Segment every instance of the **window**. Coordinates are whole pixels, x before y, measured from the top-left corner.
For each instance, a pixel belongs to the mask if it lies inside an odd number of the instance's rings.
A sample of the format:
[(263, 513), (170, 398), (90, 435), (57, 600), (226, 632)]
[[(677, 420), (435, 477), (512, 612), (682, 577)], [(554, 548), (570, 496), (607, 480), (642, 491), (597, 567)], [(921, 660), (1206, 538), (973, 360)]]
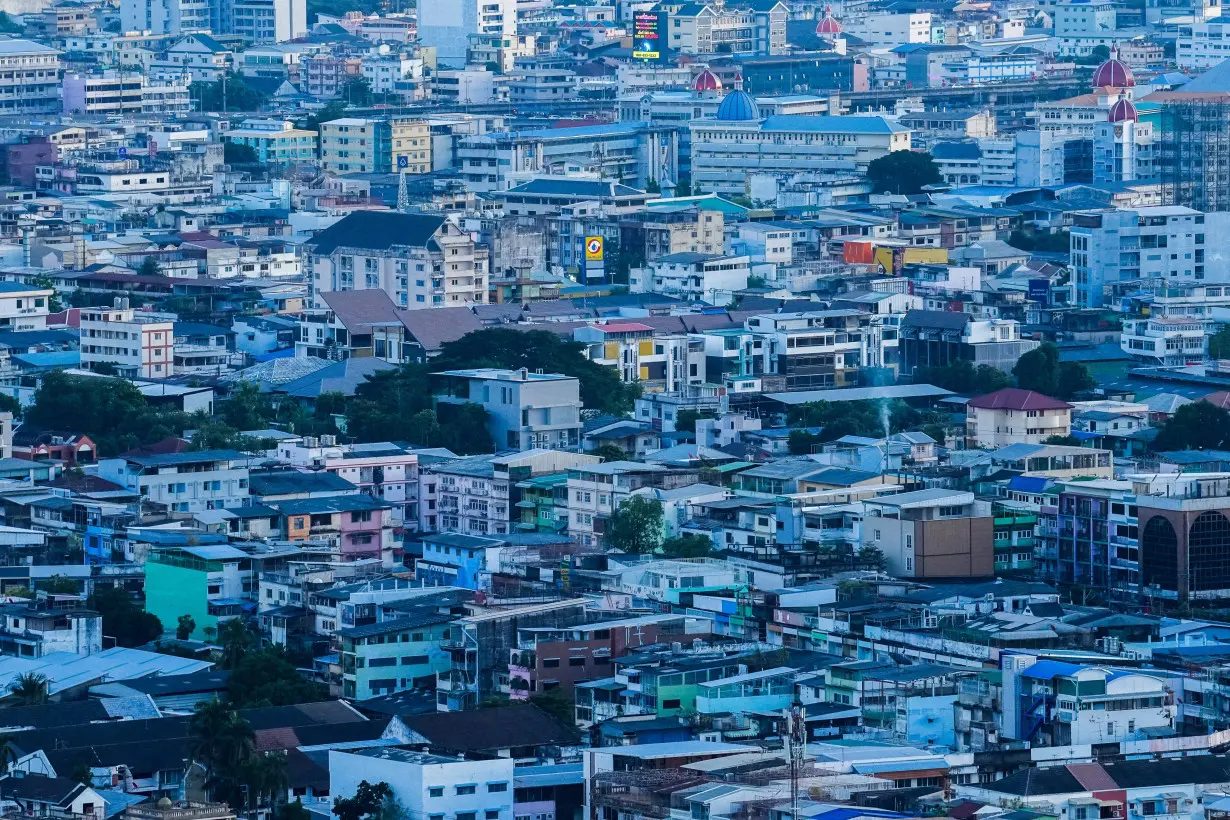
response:
[(558, 668), (560, 665), (560, 659), (556, 658), (543, 658), (543, 668)]
[(586, 657), (569, 657), (569, 667), (581, 667), (585, 666), (586, 662)]
[(476, 820), (476, 812), (458, 812), (455, 816), (456, 820)]
[(487, 783), (487, 790), (489, 793), (506, 792), (508, 787), (507, 782)]
[(429, 788), (429, 797), (442, 797), (444, 792), (443, 786), (435, 786)]
[(500, 813), (498, 809), (489, 809), (485, 811), (485, 816), (486, 820), (497, 820)]
[(681, 705), (681, 701), (678, 699), (667, 699), (663, 701), (662, 706), (663, 709), (678, 709)]
[[(456, 795), (472, 795), (476, 793), (476, 787), (473, 783), (468, 785), (458, 785), (456, 788)], [(460, 815), (458, 815), (459, 819)]]

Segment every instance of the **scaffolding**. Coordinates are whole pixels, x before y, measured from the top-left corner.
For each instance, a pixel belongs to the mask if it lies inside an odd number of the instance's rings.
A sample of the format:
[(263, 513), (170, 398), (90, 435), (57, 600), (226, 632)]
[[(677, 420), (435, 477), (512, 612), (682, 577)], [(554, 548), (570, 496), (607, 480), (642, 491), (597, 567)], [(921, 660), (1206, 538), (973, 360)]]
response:
[(1207, 212), (1230, 210), (1230, 94), (1191, 94), (1174, 93), (1163, 95), (1158, 160), (1163, 204), (1184, 206)]

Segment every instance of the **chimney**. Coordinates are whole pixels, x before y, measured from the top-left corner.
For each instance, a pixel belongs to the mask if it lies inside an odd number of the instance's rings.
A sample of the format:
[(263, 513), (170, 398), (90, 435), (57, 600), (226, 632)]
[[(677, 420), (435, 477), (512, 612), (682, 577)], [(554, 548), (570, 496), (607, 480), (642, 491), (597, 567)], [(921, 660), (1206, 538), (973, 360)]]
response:
[(529, 373), (527, 368), (521, 368), (518, 372), (518, 376), (519, 380), (523, 381), (527, 381)]

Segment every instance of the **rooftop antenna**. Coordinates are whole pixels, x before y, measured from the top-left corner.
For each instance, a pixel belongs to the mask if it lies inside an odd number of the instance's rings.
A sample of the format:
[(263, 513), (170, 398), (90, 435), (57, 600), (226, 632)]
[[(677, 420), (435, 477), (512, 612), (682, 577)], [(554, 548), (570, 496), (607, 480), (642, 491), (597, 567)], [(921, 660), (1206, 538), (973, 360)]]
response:
[(792, 820), (799, 820), (799, 782), (803, 765), (806, 742), (805, 711), (802, 706), (795, 704), (786, 713), (786, 740), (789, 753), (789, 758), (791, 813)]

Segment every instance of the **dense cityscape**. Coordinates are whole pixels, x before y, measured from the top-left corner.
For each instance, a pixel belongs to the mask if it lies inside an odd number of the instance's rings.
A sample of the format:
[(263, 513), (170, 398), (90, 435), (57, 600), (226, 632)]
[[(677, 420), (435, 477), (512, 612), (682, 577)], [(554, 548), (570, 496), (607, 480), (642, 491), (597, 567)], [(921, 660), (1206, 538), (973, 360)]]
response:
[(0, 820), (1230, 820), (1230, 26), (1213, 0), (0, 0)]

